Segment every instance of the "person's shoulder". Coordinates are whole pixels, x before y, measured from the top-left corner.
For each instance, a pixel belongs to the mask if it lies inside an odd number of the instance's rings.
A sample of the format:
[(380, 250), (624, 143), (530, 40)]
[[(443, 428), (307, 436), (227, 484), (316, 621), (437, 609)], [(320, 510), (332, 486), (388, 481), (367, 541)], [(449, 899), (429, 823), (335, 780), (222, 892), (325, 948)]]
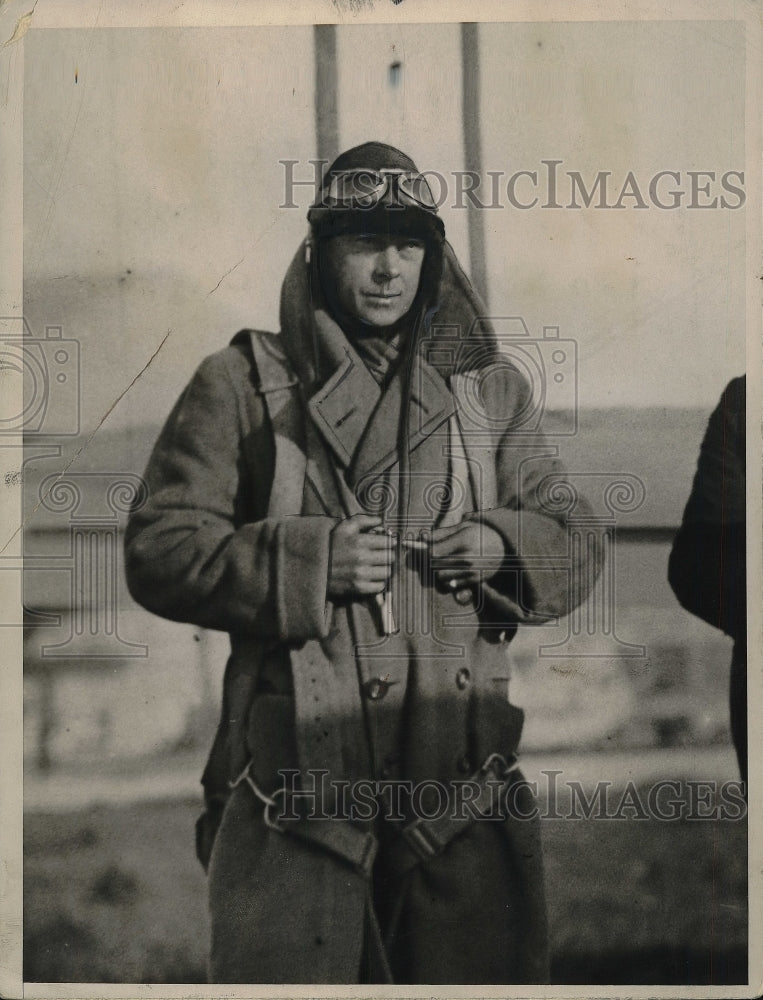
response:
[(746, 375), (742, 375), (732, 379), (725, 388), (721, 400), (721, 404), (728, 412), (744, 414), (746, 406)]
[(724, 389), (717, 404), (710, 416), (707, 427), (707, 434), (710, 438), (720, 435), (726, 436), (730, 429), (732, 433), (744, 434), (744, 430), (746, 411), (746, 376), (742, 375), (731, 379)]
[(271, 332), (245, 328), (237, 332), (227, 345), (206, 356), (199, 365), (199, 374), (214, 378), (225, 377), (240, 387), (256, 385), (257, 375), (254, 341), (272, 357), (281, 357), (280, 336)]

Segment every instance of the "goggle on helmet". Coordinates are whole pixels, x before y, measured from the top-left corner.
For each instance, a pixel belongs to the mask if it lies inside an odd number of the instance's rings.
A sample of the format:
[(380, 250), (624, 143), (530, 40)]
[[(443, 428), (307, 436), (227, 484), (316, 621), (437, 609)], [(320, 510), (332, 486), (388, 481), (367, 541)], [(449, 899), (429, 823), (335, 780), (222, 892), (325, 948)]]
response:
[(412, 209), (414, 214), (426, 223), (426, 227), (444, 235), (444, 226), (437, 212), (437, 205), (430, 186), (425, 176), (415, 171), (386, 168), (355, 168), (347, 170), (332, 172), (324, 183), (319, 201), (308, 211), (308, 219), (313, 226), (340, 221), (330, 218), (332, 214), (360, 212), (370, 212), (374, 210), (404, 212)]

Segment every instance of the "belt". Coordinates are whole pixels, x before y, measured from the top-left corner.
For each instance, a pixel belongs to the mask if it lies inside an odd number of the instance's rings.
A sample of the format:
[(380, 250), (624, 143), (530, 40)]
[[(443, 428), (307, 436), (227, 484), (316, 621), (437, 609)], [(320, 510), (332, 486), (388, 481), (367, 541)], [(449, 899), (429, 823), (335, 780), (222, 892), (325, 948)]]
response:
[(418, 817), (401, 828), (399, 837), (394, 838), (389, 845), (389, 861), (392, 871), (399, 875), (404, 874), (423, 862), (428, 862), (443, 852), (450, 843), (477, 819), (475, 812), (486, 818), (495, 804), (495, 791), (503, 793), (518, 776), (519, 761), (516, 754), (509, 755), (510, 759), (493, 752), (467, 781), (478, 788), (477, 795), (468, 801), (473, 810), (468, 812), (462, 810), (457, 816), (451, 808), (444, 815), (429, 819)]

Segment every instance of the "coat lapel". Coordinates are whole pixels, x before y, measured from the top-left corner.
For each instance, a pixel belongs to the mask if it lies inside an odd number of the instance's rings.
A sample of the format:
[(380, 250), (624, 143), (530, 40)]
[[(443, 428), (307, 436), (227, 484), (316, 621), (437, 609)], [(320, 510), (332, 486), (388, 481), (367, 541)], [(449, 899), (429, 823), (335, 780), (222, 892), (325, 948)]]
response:
[(381, 394), (381, 390), (363, 362), (348, 346), (344, 359), (322, 388), (309, 400), (308, 406), (313, 422), (344, 469), (349, 465)]
[[(355, 454), (349, 466), (347, 477), (349, 485), (355, 487), (363, 478), (381, 473), (398, 461), (397, 444), (399, 417), (403, 392), (404, 370), (400, 367), (390, 382), (370, 417)], [(454, 413), (454, 405), (450, 392), (442, 378), (434, 368), (417, 356), (414, 361), (411, 383), (411, 401), (409, 421), (409, 450), (413, 451)]]

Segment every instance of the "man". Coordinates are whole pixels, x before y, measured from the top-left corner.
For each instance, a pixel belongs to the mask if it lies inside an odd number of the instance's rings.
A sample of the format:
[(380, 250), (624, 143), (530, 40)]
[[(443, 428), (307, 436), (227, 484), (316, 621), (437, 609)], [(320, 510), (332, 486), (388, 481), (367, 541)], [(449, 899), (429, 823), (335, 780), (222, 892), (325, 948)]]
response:
[(282, 287), (280, 336), (244, 331), (225, 349), (205, 360), (173, 411), (148, 464), (149, 501), (129, 522), (126, 541), (128, 581), (135, 598), (159, 615), (231, 632), (232, 653), (226, 672), (221, 725), (204, 779), (209, 809), (199, 828), (199, 856), (208, 860), (212, 932), (210, 975), (215, 982), (468, 983), (543, 982), (549, 973), (539, 837), (530, 795), (515, 764), (523, 713), (508, 703), (508, 644), (519, 626), (568, 613), (571, 593), (581, 601), (596, 574), (585, 553), (569, 554), (564, 517), (542, 506), (543, 487), (564, 477), (539, 435), (523, 433), (531, 407), (530, 387), (498, 351), (494, 332), (449, 245), (431, 191), (411, 160), (397, 149), (372, 141), (342, 154), (331, 167), (309, 216), (310, 236), (294, 258)]
[(669, 582), (682, 607), (729, 635), (734, 641), (729, 684), (731, 732), (742, 780), (747, 782), (747, 647), (746, 624), (746, 436), (745, 432), (746, 378), (742, 376), (730, 380), (709, 420), (700, 451), (691, 493), (672, 547), (669, 562)]

